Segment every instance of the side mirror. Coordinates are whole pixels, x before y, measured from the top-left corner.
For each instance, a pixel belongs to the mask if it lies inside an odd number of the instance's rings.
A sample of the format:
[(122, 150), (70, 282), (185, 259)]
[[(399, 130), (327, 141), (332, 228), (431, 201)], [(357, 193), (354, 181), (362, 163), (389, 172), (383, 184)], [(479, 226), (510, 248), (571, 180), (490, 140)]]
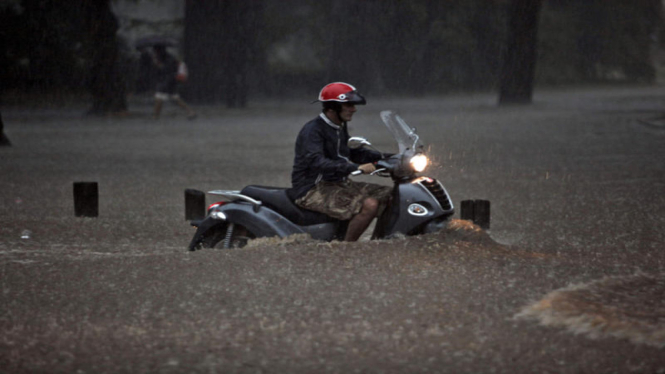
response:
[(370, 146), (371, 148), (371, 144), (367, 139), (360, 137), (351, 137), (348, 141), (348, 147), (351, 149), (356, 149), (360, 148), (364, 146)]

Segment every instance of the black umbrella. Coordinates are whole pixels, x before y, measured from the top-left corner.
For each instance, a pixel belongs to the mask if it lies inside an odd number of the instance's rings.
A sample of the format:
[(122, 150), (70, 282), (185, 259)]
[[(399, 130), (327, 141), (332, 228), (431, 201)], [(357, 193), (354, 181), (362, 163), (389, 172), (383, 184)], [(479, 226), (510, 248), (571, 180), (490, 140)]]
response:
[(175, 46), (177, 43), (175, 39), (170, 37), (158, 35), (151, 35), (138, 39), (135, 43), (136, 49), (141, 49), (147, 47), (159, 46), (170, 47)]

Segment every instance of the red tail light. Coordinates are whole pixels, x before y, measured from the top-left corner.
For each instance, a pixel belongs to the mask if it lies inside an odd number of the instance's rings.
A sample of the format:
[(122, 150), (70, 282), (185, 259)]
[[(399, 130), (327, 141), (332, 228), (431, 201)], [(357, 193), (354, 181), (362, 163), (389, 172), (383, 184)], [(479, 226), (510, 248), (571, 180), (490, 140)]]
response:
[(213, 209), (223, 205), (227, 203), (226, 201), (222, 201), (220, 202), (216, 202), (212, 204), (209, 205), (207, 209), (208, 212)]

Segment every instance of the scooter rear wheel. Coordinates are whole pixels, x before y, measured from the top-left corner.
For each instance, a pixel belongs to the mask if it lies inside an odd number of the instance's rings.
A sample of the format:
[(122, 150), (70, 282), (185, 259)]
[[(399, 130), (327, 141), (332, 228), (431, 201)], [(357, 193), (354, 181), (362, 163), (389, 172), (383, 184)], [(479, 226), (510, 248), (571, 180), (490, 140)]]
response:
[(241, 248), (245, 246), (249, 240), (256, 238), (254, 234), (243, 226), (231, 223), (230, 223), (217, 230), (214, 234), (203, 240), (203, 246), (209, 248), (220, 248), (224, 249), (233, 248)]

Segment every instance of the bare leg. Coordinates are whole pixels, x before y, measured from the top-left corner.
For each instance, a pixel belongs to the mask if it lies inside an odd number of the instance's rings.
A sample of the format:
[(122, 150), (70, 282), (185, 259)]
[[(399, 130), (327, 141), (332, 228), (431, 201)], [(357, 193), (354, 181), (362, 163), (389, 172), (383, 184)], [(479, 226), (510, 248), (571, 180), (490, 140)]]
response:
[(345, 237), (345, 241), (357, 241), (376, 216), (378, 212), (379, 204), (378, 200), (372, 198), (368, 198), (363, 201), (362, 210), (350, 220)]
[(160, 116), (163, 105), (163, 100), (159, 99), (156, 99), (155, 101), (153, 118), (158, 119)]
[(197, 115), (196, 114), (181, 98), (179, 98), (175, 99), (175, 101), (178, 106), (186, 110), (188, 118), (193, 118)]

